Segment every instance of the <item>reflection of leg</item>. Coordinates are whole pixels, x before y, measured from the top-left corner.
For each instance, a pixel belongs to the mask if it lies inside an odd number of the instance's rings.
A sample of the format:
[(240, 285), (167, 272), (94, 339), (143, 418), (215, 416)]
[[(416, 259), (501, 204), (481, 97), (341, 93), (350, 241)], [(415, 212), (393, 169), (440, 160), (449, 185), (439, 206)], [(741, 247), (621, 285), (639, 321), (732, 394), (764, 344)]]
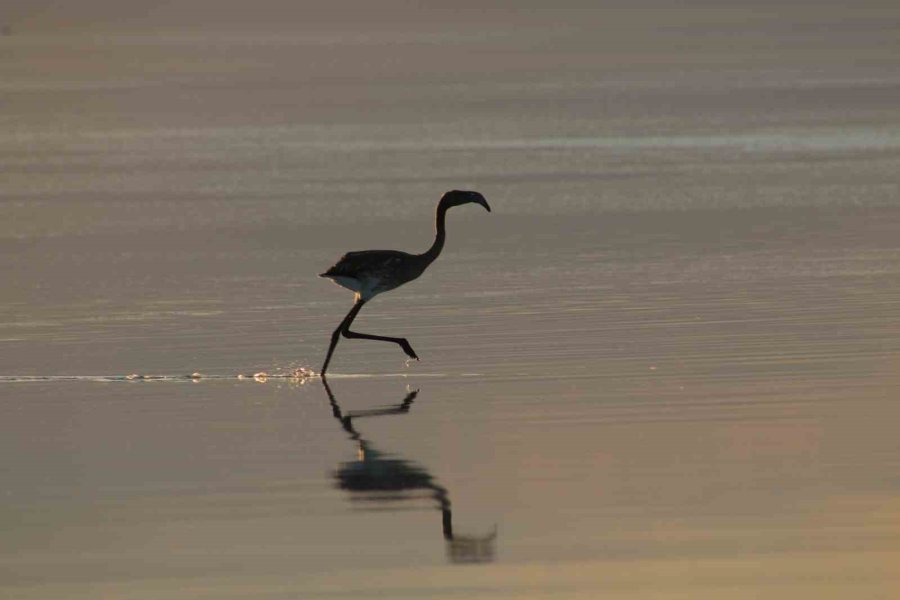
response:
[(409, 392), (402, 402), (396, 406), (382, 408), (353, 411), (349, 411), (346, 418), (351, 418), (370, 417), (400, 414), (409, 412), (411, 406), (419, 391), (418, 389)]
[(350, 416), (344, 416), (328, 383), (327, 378), (323, 375), (321, 379), (326, 391), (332, 410), (333, 415), (341, 424), (344, 430), (348, 432), (355, 439), (359, 439), (359, 433), (352, 427), (352, 421)]
[(346, 414), (344, 414), (334, 395), (327, 378), (323, 373), (321, 380), (329, 400), (332, 410), (332, 414), (341, 424), (344, 430), (351, 434), (355, 439), (359, 437), (359, 433), (354, 428), (351, 421), (355, 418), (408, 413), (419, 391), (418, 389), (409, 391), (403, 401), (395, 407), (365, 410), (359, 411), (350, 411)]
[(346, 337), (346, 332), (354, 319), (365, 302), (359, 298), (352, 308), (332, 334), (330, 344), (323, 367), (322, 366), (321, 375), (325, 375), (333, 353), (338, 342), (339, 338), (343, 332)]

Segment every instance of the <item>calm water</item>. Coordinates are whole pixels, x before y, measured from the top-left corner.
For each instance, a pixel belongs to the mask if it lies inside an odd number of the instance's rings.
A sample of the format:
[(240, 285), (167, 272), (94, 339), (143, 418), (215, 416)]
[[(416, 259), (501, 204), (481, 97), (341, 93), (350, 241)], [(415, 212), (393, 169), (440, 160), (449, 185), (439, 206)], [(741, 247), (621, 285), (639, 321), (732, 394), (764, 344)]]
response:
[[(96, 0), (79, 9), (15, 10), (0, 44), (0, 459), (0, 597), (9, 598), (788, 598), (894, 598), (900, 591), (900, 402), (900, 89), (897, 9), (787, 6), (719, 8), (521, 11), (364, 10), (298, 9), (271, 0), (252, 12), (196, 1), (136, 18)], [(495, 211), (469, 206), (451, 210), (445, 253), (420, 280), (371, 302), (357, 321), (359, 331), (407, 336), (423, 360), (409, 365), (394, 346), (345, 339), (338, 347), (327, 389), (319, 379), (236, 377), (320, 367), (330, 333), (350, 307), (351, 294), (315, 276), (347, 250), (387, 247), (421, 252), (431, 241), (434, 204), (448, 188), (478, 188)], [(133, 373), (163, 380), (125, 380)]]

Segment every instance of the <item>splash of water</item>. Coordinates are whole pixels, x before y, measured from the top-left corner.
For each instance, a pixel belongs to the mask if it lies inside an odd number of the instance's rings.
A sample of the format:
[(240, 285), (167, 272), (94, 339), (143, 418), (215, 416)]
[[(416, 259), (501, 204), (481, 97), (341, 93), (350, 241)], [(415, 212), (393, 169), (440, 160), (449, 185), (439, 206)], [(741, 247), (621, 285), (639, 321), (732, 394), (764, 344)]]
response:
[(144, 374), (134, 373), (126, 375), (0, 375), (0, 383), (73, 382), (89, 381), (94, 382), (189, 382), (233, 380), (248, 380), (263, 383), (270, 379), (304, 381), (317, 376), (312, 370), (303, 367), (299, 367), (289, 371), (277, 370), (271, 373), (259, 372), (246, 374), (240, 373), (235, 375), (205, 374), (198, 372), (187, 374)]

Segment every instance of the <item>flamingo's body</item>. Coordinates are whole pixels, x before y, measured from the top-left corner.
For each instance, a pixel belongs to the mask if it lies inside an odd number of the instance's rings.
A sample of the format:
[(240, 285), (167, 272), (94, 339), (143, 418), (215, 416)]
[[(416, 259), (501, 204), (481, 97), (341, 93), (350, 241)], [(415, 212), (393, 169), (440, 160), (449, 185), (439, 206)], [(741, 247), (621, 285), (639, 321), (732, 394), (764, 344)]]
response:
[(330, 346), (320, 375), (324, 376), (340, 336), (391, 342), (398, 344), (410, 358), (419, 359), (406, 339), (358, 333), (350, 331), (349, 327), (364, 303), (383, 292), (391, 290), (419, 277), (441, 252), (445, 239), (445, 218), (448, 208), (468, 203), (478, 203), (490, 212), (490, 208), (484, 197), (478, 192), (453, 190), (444, 194), (437, 206), (435, 226), (436, 230), (434, 242), (429, 250), (421, 254), (413, 254), (392, 250), (372, 250), (347, 253), (333, 266), (319, 276), (332, 279), (335, 283), (356, 293), (356, 303), (332, 335)]
[(395, 288), (418, 277), (428, 265), (419, 256), (399, 251), (387, 250), (369, 250), (347, 253), (332, 267), (320, 276), (332, 279), (335, 283), (360, 295), (363, 300), (368, 300), (378, 294)]

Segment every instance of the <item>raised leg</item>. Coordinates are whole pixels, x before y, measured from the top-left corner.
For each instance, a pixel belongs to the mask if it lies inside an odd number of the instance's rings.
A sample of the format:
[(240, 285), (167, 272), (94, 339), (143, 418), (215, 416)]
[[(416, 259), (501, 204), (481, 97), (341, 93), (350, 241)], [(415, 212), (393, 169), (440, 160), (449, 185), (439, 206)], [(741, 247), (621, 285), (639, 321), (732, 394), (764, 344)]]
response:
[(335, 348), (341, 335), (347, 338), (366, 339), (390, 342), (398, 344), (408, 357), (416, 360), (420, 360), (406, 338), (391, 337), (367, 334), (350, 331), (349, 327), (366, 301), (358, 298), (353, 307), (338, 327), (333, 331), (328, 352), (320, 374), (324, 377), (328, 366)]
[(398, 344), (408, 357), (416, 360), (420, 360), (406, 338), (391, 337), (360, 333), (351, 331), (347, 328), (342, 331), (343, 336), (348, 338), (365, 339), (390, 342)]

